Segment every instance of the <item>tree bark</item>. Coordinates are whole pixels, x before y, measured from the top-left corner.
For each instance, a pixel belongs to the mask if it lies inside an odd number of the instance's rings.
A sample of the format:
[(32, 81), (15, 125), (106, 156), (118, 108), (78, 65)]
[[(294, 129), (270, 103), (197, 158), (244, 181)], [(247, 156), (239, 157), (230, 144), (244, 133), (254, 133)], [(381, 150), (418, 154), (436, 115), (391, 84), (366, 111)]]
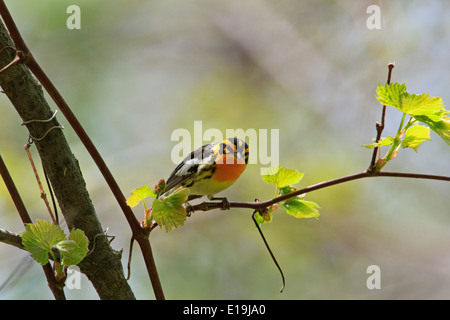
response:
[[(81, 271), (87, 276), (94, 286), (101, 299), (135, 299), (134, 295), (124, 276), (121, 261), (121, 253), (112, 249), (106, 237), (102, 235), (103, 231), (90, 198), (77, 160), (71, 151), (62, 130), (54, 127), (60, 126), (56, 118), (48, 122), (32, 122), (26, 124), (31, 136), (36, 138), (34, 142), (56, 197), (69, 229), (76, 228), (83, 230), (90, 241), (89, 249), (94, 251), (85, 258), (79, 265)], [(16, 63), (0, 73), (0, 85), (23, 121), (51, 119), (53, 113), (44, 96), (42, 88), (25, 65), (21, 63)], [(0, 20), (0, 69), (9, 64), (15, 57), (16, 53), (14, 45), (4, 24)], [(25, 142), (28, 137), (23, 137)]]

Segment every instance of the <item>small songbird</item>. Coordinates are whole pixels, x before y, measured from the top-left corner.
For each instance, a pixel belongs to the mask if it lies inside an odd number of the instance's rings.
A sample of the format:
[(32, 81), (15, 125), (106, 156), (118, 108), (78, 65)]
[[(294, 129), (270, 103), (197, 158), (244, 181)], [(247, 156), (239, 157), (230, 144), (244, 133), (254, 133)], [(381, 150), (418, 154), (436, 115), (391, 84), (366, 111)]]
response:
[(169, 194), (181, 186), (188, 188), (190, 191), (189, 200), (201, 197), (206, 195), (210, 200), (217, 193), (230, 187), (240, 176), (245, 169), (248, 162), (249, 150), (248, 144), (243, 140), (236, 138), (229, 138), (219, 143), (214, 143), (205, 145), (191, 152), (174, 170), (166, 182), (165, 194)]

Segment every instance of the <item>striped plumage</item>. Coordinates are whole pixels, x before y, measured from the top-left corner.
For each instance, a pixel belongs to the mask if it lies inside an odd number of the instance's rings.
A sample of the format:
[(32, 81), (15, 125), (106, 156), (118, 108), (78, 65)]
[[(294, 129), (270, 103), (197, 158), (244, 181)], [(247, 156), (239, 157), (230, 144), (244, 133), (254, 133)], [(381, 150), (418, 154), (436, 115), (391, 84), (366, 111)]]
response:
[(219, 143), (205, 145), (191, 152), (174, 170), (166, 182), (166, 194), (182, 186), (190, 189), (190, 199), (206, 195), (211, 196), (231, 186), (239, 177), (244, 170), (248, 162), (249, 150), (248, 144), (243, 140), (236, 138), (229, 138)]

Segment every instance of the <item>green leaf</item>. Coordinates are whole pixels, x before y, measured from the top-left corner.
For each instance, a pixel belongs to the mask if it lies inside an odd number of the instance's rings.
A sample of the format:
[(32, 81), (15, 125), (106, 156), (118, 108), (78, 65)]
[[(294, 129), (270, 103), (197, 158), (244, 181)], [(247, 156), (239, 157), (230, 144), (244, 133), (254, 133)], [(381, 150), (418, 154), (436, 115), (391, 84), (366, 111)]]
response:
[(428, 93), (417, 95), (406, 92), (406, 85), (404, 84), (393, 83), (393, 84), (383, 86), (379, 84), (377, 88), (377, 98), (380, 103), (384, 105), (388, 105), (396, 108), (402, 112), (414, 116), (423, 116), (432, 121), (437, 121), (442, 120), (443, 116), (448, 113), (444, 108), (442, 98), (438, 97), (430, 97)]
[(446, 114), (441, 97), (430, 97), (428, 93), (419, 95), (413, 94), (404, 94), (402, 97), (402, 107), (401, 111), (407, 114), (414, 116), (425, 116), (432, 121), (439, 121)]
[(394, 138), (390, 136), (388, 136), (382, 139), (377, 143), (375, 143), (364, 145), (362, 146), (371, 149), (377, 147), (387, 146), (392, 144), (394, 140)]
[(51, 254), (51, 248), (56, 245), (61, 241), (65, 240), (66, 236), (63, 230), (58, 226), (48, 221), (38, 219), (36, 223), (34, 224), (29, 223), (25, 225), (26, 231), (22, 235), (22, 242), (26, 250), (31, 254), (32, 258), (42, 265), (44, 265), (50, 261), (48, 255)]
[(254, 216), (257, 223), (259, 225), (263, 223), (264, 223), (264, 219), (259, 212), (256, 212), (255, 216)]
[(255, 215), (255, 219), (258, 224), (267, 223), (268, 223), (272, 222), (273, 214), (270, 212), (264, 212), (262, 216), (259, 211)]
[(303, 177), (304, 173), (299, 172), (296, 170), (287, 169), (280, 166), (276, 167), (271, 167), (267, 169), (263, 170), (262, 176), (263, 180), (267, 183), (273, 184), (280, 188), (284, 186), (298, 183)]
[(61, 254), (62, 259), (61, 263), (65, 266), (77, 265), (83, 260), (86, 255), (88, 251), (88, 247), (89, 241), (85, 234), (82, 230), (73, 228), (67, 240), (64, 240), (58, 243), (56, 247)]
[(429, 132), (430, 132), (430, 129), (424, 126), (418, 125), (411, 127), (405, 132), (405, 136), (401, 144), (402, 148), (411, 148), (415, 151), (417, 152), (417, 149), (423, 141), (427, 140), (431, 140)]
[(154, 192), (149, 186), (145, 185), (136, 189), (131, 192), (132, 195), (128, 198), (126, 202), (128, 206), (133, 207), (137, 205), (140, 201), (144, 201), (145, 198), (149, 196), (155, 198), (156, 198), (156, 194)]
[(445, 116), (439, 121), (432, 121), (426, 117), (416, 116), (415, 118), (420, 121), (425, 123), (426, 124), (436, 133), (448, 144), (450, 145), (450, 118), (446, 116)]
[(294, 197), (285, 201), (282, 206), (288, 214), (296, 218), (311, 218), (313, 217), (318, 218), (319, 214), (318, 210), (319, 206), (315, 203), (311, 201), (302, 200), (298, 197)]
[(181, 225), (183, 225), (187, 215), (185, 208), (181, 205), (173, 205), (173, 203), (167, 201), (167, 199), (154, 199), (152, 209), (152, 214), (154, 219), (162, 229), (163, 226), (167, 232)]
[(290, 185), (285, 185), (287, 186), (280, 187), (278, 193), (280, 196), (293, 192), (297, 190), (294, 186)]
[(392, 106), (398, 109), (402, 108), (401, 107), (401, 95), (406, 92), (406, 84), (393, 83), (393, 84), (383, 86), (380, 84), (378, 84), (376, 92), (377, 92), (377, 98), (379, 102), (383, 105), (387, 105)]
[(179, 188), (167, 197), (166, 200), (174, 206), (178, 206), (181, 205), (187, 201), (190, 191), (188, 188), (180, 187)]

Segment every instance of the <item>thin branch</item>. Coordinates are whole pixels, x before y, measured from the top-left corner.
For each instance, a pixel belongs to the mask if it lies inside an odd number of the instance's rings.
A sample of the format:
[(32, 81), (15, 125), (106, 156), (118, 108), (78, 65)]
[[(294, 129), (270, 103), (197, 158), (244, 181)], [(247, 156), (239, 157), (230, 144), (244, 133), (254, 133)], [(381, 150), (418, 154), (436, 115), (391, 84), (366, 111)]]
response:
[(450, 181), (450, 177), (448, 176), (435, 175), (427, 174), (406, 173), (395, 172), (380, 172), (374, 176), (391, 177), (409, 178), (420, 179), (436, 180), (445, 181)]
[[(446, 176), (423, 174), (392, 172), (385, 172), (373, 173), (366, 171), (326, 181), (297, 190), (291, 193), (262, 202), (229, 202), (230, 208), (246, 208), (260, 211), (271, 206), (272, 205), (286, 200), (293, 197), (335, 185), (347, 182), (364, 178), (385, 177), (394, 177), (405, 178), (424, 179), (446, 181), (450, 181), (450, 177)], [(222, 202), (203, 202), (196, 205), (191, 205), (187, 207), (188, 214), (195, 211), (207, 211), (215, 209), (222, 209), (223, 205)]]
[[(381, 122), (381, 123), (376, 122), (376, 128), (377, 134), (375, 142), (377, 143), (381, 139), (381, 135), (385, 127), (385, 123), (386, 105), (383, 105), (382, 109)], [(368, 171), (374, 172), (376, 168), (376, 160), (377, 154), (379, 150), (379, 147), (375, 147), (373, 151), (371, 162)], [(394, 67), (394, 63), (390, 63), (389, 65), (388, 63), (388, 71), (387, 84), (390, 84), (391, 80), (392, 71)]]
[(54, 224), (57, 225), (58, 223), (53, 213), (49, 203), (47, 199), (46, 194), (43, 188), (39, 175), (35, 166), (34, 161), (29, 150), (29, 149), (31, 145), (32, 144), (28, 143), (25, 146), (25, 150), (26, 152), (34, 173), (38, 186), (40, 190), (41, 196), (46, 206), (50, 216), (52, 219)]
[(22, 243), (22, 238), (20, 234), (8, 231), (9, 230), (0, 229), (0, 242), (8, 244), (16, 247), (20, 249), (25, 250), (24, 246)]

